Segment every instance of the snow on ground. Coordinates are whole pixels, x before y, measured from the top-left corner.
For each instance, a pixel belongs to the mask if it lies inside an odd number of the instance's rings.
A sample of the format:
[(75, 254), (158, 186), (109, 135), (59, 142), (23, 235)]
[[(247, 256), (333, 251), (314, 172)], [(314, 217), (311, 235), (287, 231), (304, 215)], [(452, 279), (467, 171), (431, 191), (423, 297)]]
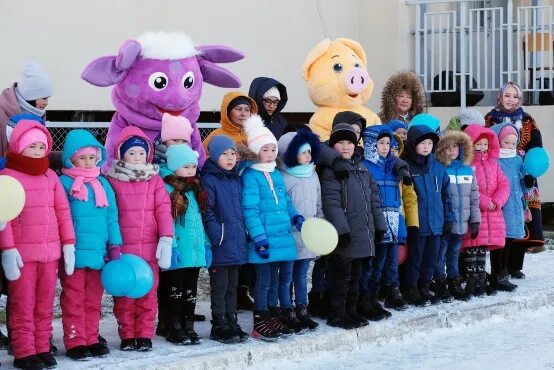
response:
[[(59, 348), (58, 362), (60, 369), (165, 368), (183, 366), (203, 358), (224, 358), (216, 365), (202, 366), (209, 369), (228, 367), (240, 368), (289, 369), (363, 369), (374, 368), (403, 369), (408, 367), (461, 369), (474, 368), (500, 369), (521, 368), (522, 361), (530, 364), (526, 369), (543, 368), (554, 368), (554, 355), (545, 350), (554, 338), (554, 320), (550, 320), (554, 308), (542, 308), (536, 312), (507, 309), (483, 322), (450, 325), (444, 329), (435, 329), (441, 325), (429, 325), (423, 329), (412, 323), (429, 316), (438, 316), (496, 305), (511, 301), (524, 301), (530, 297), (540, 297), (547, 294), (554, 294), (554, 250), (548, 249), (544, 253), (526, 255), (525, 270), (528, 279), (515, 282), (520, 285), (516, 293), (500, 293), (496, 296), (423, 308), (412, 308), (400, 313), (394, 312), (392, 318), (383, 322), (370, 324), (370, 329), (378, 334), (374, 342), (355, 346), (353, 351), (349, 345), (348, 338), (366, 338), (368, 331), (363, 334), (328, 327), (323, 323), (317, 332), (281, 340), (276, 344), (269, 344), (251, 339), (247, 344), (225, 345), (207, 339), (199, 346), (177, 347), (158, 337), (153, 340), (154, 350), (148, 353), (120, 352), (116, 321), (109, 312), (109, 300), (106, 296), (105, 316), (101, 322), (100, 333), (107, 339), (112, 353), (108, 358), (77, 363), (65, 358), (62, 340), (61, 319), (54, 320), (54, 342)], [(316, 339), (333, 337), (342, 338), (340, 345), (327, 352), (322, 352)], [(239, 315), (239, 320), (245, 331), (250, 332), (252, 328), (252, 313), (244, 312)], [(207, 321), (196, 323), (195, 328), (204, 339), (209, 337), (210, 325)], [(4, 352), (0, 356), (2, 368), (12, 369), (13, 358)], [(199, 302), (197, 311), (209, 315), (209, 301), (205, 297)], [(386, 334), (400, 327), (404, 330), (395, 330), (396, 336)], [(283, 358), (283, 350), (290, 354)]]

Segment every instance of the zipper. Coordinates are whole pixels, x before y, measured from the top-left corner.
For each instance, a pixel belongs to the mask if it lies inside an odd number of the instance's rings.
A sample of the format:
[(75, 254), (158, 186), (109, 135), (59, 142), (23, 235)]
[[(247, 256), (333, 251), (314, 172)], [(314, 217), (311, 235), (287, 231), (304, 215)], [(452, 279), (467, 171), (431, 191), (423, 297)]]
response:
[(462, 228), (462, 217), (463, 213), (462, 196), (459, 183), (458, 180), (458, 172), (459, 168), (456, 168), (455, 176), (456, 182), (456, 186), (458, 198), (458, 210), (459, 216), (457, 222), (458, 228), (458, 232), (461, 232)]
[[(48, 245), (49, 227), (50, 225), (49, 218), (50, 213), (49, 206), (50, 191), (49, 187), (48, 176), (49, 175), (45, 174), (43, 175), (46, 180), (46, 187), (47, 191), (46, 204), (47, 205), (46, 210), (47, 208), (46, 215), (46, 231), (45, 250), (45, 258), (44, 262), (46, 263), (48, 258)], [(62, 254), (62, 258), (63, 260), (63, 256)]]
[(219, 246), (221, 246), (222, 243), (224, 238), (224, 223), (222, 223), (222, 228), (220, 241), (218, 245)]
[(363, 186), (363, 182), (360, 178), (360, 176), (358, 172), (356, 176), (361, 186), (362, 194), (364, 198), (364, 203), (366, 211), (366, 223), (365, 225), (367, 229), (368, 235), (370, 242), (371, 244), (371, 235), (369, 227), (369, 211), (367, 203), (366, 193)]
[[(485, 177), (485, 188), (487, 196), (488, 196), (489, 191), (488, 190), (488, 179), (487, 172), (483, 164), (484, 162), (483, 155), (481, 155), (481, 163)], [(490, 225), (490, 221), (488, 215), (489, 211), (487, 208), (487, 223), (488, 235), (488, 239), (489, 245), (491, 240), (490, 234), (491, 235)]]

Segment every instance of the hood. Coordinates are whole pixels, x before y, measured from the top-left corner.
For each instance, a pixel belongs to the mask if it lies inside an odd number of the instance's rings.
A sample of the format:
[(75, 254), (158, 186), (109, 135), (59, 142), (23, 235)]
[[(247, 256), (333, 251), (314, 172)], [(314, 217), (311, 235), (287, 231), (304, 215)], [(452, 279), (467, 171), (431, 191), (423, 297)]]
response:
[[(403, 140), (401, 139), (399, 135), (395, 134), (393, 134), (393, 138), (396, 142), (398, 146), (398, 155), (401, 156), (405, 149), (405, 145)], [(391, 142), (392, 144), (392, 139)]]
[(114, 151), (114, 155), (116, 160), (121, 160), (119, 152), (120, 146), (129, 138), (134, 136), (139, 137), (143, 139), (148, 143), (149, 149), (147, 163), (152, 163), (154, 152), (153, 144), (140, 128), (133, 126), (126, 126), (120, 133), (116, 142)]
[(464, 132), (468, 134), (471, 139), (473, 145), (480, 137), (484, 136), (488, 139), (489, 143), (489, 148), (488, 152), (490, 156), (494, 158), (498, 158), (500, 149), (499, 145), (498, 138), (493, 130), (481, 126), (477, 124), (472, 124), (466, 127)]
[(218, 177), (238, 177), (238, 175), (237, 166), (236, 166), (231, 170), (229, 171), (222, 168), (215, 162), (211, 159), (208, 159), (205, 163), (202, 168), (202, 175), (205, 174), (210, 174), (214, 175)]
[(15, 153), (19, 153), (20, 149), (18, 144), (21, 137), (24, 133), (33, 128), (37, 128), (44, 132), (47, 138), (48, 146), (46, 153), (48, 155), (52, 151), (53, 147), (53, 143), (52, 138), (46, 127), (37, 121), (33, 120), (22, 120), (16, 125), (11, 134), (8, 148), (11, 152)]
[(63, 149), (62, 156), (62, 163), (65, 168), (73, 168), (74, 166), (71, 162), (71, 157), (80, 149), (84, 147), (94, 147), (99, 149), (101, 154), (101, 159), (97, 166), (101, 168), (106, 160), (106, 151), (105, 149), (92, 134), (91, 132), (81, 129), (70, 131), (66, 137)]
[(415, 73), (408, 71), (401, 71), (388, 79), (382, 91), (381, 98), (381, 110), (379, 114), (382, 122), (386, 122), (399, 117), (396, 108), (396, 96), (403, 90), (411, 91), (412, 99), (412, 108), (409, 113), (412, 116), (421, 113), (425, 111), (425, 95), (423, 87), (419, 78)]
[(298, 165), (297, 156), (298, 151), (303, 144), (308, 143), (311, 147), (312, 162), (316, 165), (319, 161), (320, 155), (320, 144), (318, 136), (309, 130), (307, 129), (300, 129), (296, 132), (289, 132), (281, 137), (278, 142), (278, 152), (285, 165), (290, 168), (294, 167)]
[[(373, 163), (378, 163), (380, 158), (382, 158), (377, 152), (377, 147), (376, 147), (379, 135), (383, 133), (387, 134), (391, 141), (393, 137), (393, 133), (388, 126), (384, 125), (374, 125), (370, 126), (363, 130), (362, 135), (364, 146), (364, 159), (365, 159)], [(390, 150), (386, 158), (391, 158), (392, 154)]]
[(384, 123), (392, 130), (390, 131), (394, 132), (397, 130), (402, 128), (403, 129), (408, 130), (408, 126), (402, 121), (394, 119)]
[(288, 101), (288, 97), (286, 88), (283, 84), (276, 80), (272, 78), (266, 77), (257, 77), (251, 82), (248, 94), (250, 98), (254, 99), (257, 105), (259, 110), (259, 114), (264, 121), (271, 119), (265, 108), (262, 101), (263, 99), (263, 95), (271, 88), (275, 86), (279, 91), (280, 97), (281, 95), (280, 101), (273, 115), (280, 113), (287, 103)]
[(443, 133), (437, 146), (436, 153), (436, 157), (443, 165), (448, 166), (450, 165), (452, 161), (446, 153), (446, 149), (453, 144), (459, 146), (459, 155), (457, 159), (462, 161), (466, 165), (470, 165), (474, 156), (474, 152), (472, 142), (470, 138), (466, 133), (461, 131), (448, 130)]
[(17, 114), (21, 113), (21, 109), (17, 100), (15, 93), (15, 88), (16, 84), (14, 83), (11, 87), (4, 89), (0, 94), (0, 111), (2, 111), (6, 117), (10, 117)]
[(340, 123), (346, 123), (351, 125), (355, 122), (361, 122), (362, 126), (360, 131), (362, 131), (366, 128), (367, 124), (367, 122), (365, 118), (359, 114), (351, 111), (343, 111), (338, 113), (337, 113), (333, 119), (332, 127), (333, 127)]
[(497, 137), (498, 141), (499, 139), (500, 133), (502, 129), (509, 125), (513, 127), (517, 133), (517, 138), (516, 149), (519, 142), (520, 144), (521, 136), (520, 131), (518, 130), (516, 126), (509, 122), (503, 122), (503, 123), (492, 125), (494, 126), (490, 127), (495, 133)]
[(428, 138), (432, 140), (434, 144), (432, 153), (434, 152), (439, 141), (439, 137), (437, 133), (432, 129), (428, 126), (424, 125), (416, 125), (410, 127), (408, 131), (408, 136), (406, 146), (406, 150), (407, 154), (415, 154), (416, 141), (423, 137)]
[(244, 97), (250, 100), (252, 106), (251, 111), (252, 114), (257, 114), (258, 110), (257, 104), (253, 99), (241, 92), (233, 91), (235, 92), (230, 92), (224, 95), (221, 105), (220, 120), (221, 127), (227, 132), (238, 133), (243, 131), (243, 127), (238, 126), (231, 122), (227, 114), (227, 108), (232, 100), (238, 97)]

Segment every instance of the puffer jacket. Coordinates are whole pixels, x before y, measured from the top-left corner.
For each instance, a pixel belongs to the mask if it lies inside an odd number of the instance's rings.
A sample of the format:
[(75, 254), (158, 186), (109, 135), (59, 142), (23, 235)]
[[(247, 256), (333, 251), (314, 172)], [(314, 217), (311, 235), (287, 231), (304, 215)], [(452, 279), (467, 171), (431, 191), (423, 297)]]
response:
[[(510, 187), (508, 179), (506, 178), (498, 161), (499, 153), (499, 144), (496, 134), (490, 129), (476, 124), (472, 124), (467, 127), (465, 131), (474, 143), (481, 137), (487, 137), (489, 144), (488, 152), (482, 153), (474, 152), (474, 159), (472, 163), (477, 179), (480, 196), (479, 201), (481, 213), (481, 224), (479, 233), (477, 239), (471, 239), (469, 233), (463, 237), (463, 248), (471, 247), (486, 246), (491, 250), (503, 248), (505, 243), (506, 229), (502, 208), (505, 205), (510, 193)], [(497, 207), (493, 210), (487, 209), (492, 201)]]
[(355, 157), (351, 159), (342, 159), (349, 167), (349, 178), (339, 181), (330, 167), (325, 167), (320, 174), (323, 211), (326, 219), (333, 224), (339, 235), (349, 234), (351, 240), (346, 248), (338, 248), (333, 252), (348, 258), (363, 258), (375, 255), (375, 230), (386, 232), (387, 224), (382, 210), (378, 187), (367, 168), (362, 164), (359, 158)]
[(242, 198), (242, 184), (236, 168), (230, 171), (224, 170), (209, 158), (202, 169), (201, 177), (202, 185), (208, 193), (208, 202), (206, 211), (203, 215), (205, 228), (212, 246), (212, 266), (220, 266), (241, 265), (247, 263), (247, 234), (243, 214), (241, 210)]
[(377, 138), (382, 134), (386, 134), (389, 139), (393, 138), (393, 133), (388, 126), (382, 125), (368, 126), (363, 132), (362, 135), (364, 143), (364, 164), (371, 173), (374, 180), (378, 184), (382, 209), (387, 223), (387, 230), (383, 242), (386, 243), (401, 244), (406, 241), (407, 234), (406, 223), (402, 208), (402, 201), (399, 184), (401, 179), (393, 173), (395, 158), (389, 150), (386, 157), (380, 156), (377, 151)]
[[(473, 149), (471, 140), (468, 135), (460, 131), (447, 130), (442, 136), (436, 150), (436, 159), (446, 167), (446, 171), (450, 180), (450, 190), (452, 198), (452, 205), (456, 221), (451, 231), (455, 235), (464, 235), (468, 230), (468, 224), (481, 223), (481, 213), (479, 207), (479, 192), (473, 170), (470, 166), (473, 159)], [(446, 152), (448, 147), (456, 144), (459, 148), (459, 155), (455, 160), (451, 160)]]
[(438, 136), (429, 126), (418, 125), (409, 127), (405, 152), (402, 154), (409, 166), (409, 169), (417, 196), (418, 205), (419, 227), (419, 235), (423, 236), (438, 235), (442, 235), (445, 223), (455, 223), (455, 218), (452, 206), (452, 200), (450, 192), (450, 180), (445, 168), (441, 163), (437, 161), (433, 153), (431, 153), (427, 156), (423, 156), (416, 153), (415, 148), (417, 139), (424, 135), (429, 138), (433, 138), (434, 143), (438, 143)]
[[(155, 175), (148, 181), (131, 182), (123, 181), (111, 177), (107, 177), (115, 192), (119, 215), (119, 223), (123, 241), (122, 248), (122, 253), (129, 253), (137, 255), (149, 262), (156, 260), (155, 254), (159, 238), (163, 236), (173, 237), (173, 221), (171, 215), (171, 207), (169, 197), (163, 181), (159, 175)], [(137, 127), (128, 126), (122, 130), (118, 139), (114, 152), (119, 160), (119, 148), (124, 141), (133, 136), (139, 136), (149, 143), (148, 163), (152, 163), (153, 153), (153, 147), (145, 134)]]
[[(55, 172), (49, 169), (42, 175), (29, 175), (7, 167), (0, 171), (0, 175), (11, 176), (20, 182), (25, 192), (25, 204), (20, 214), (14, 219), (8, 222), (4, 230), (0, 232), (0, 250), (17, 248), (24, 262), (39, 262), (44, 263), (60, 260), (62, 245), (75, 244), (75, 235), (68, 202), (63, 186)], [(10, 152), (19, 153), (18, 142), (21, 135), (32, 128), (37, 128), (43, 131), (48, 139), (48, 154), (52, 147), (52, 139), (46, 128), (38, 122), (30, 121), (22, 121), (12, 133), (11, 139), (8, 148)]]
[[(121, 246), (122, 242), (118, 218), (118, 211), (114, 191), (108, 182), (103, 176), (99, 176), (98, 180), (104, 189), (108, 203), (108, 207), (96, 207), (96, 199), (91, 184), (85, 183), (88, 193), (88, 201), (80, 201), (70, 194), (74, 179), (66, 175), (61, 175), (60, 179), (68, 198), (76, 236), (75, 251), (75, 268), (90, 268), (99, 271), (105, 264), (104, 258), (107, 253), (107, 247), (113, 245)], [(106, 158), (105, 148), (95, 139), (91, 133), (85, 130), (73, 130), (66, 136), (62, 158), (64, 168), (73, 168), (74, 166), (71, 161), (72, 156), (80, 149), (84, 147), (94, 147), (100, 149), (101, 159), (97, 166), (101, 167)]]
[[(509, 182), (510, 186), (510, 194), (508, 199), (502, 210), (506, 226), (506, 238), (522, 239), (525, 235), (525, 223), (524, 212), (525, 208), (524, 199), (524, 192), (526, 188), (523, 181), (525, 175), (525, 171), (523, 167), (523, 159), (515, 152), (504, 155), (500, 149), (499, 162), (505, 175)], [(498, 136), (503, 128), (509, 125), (516, 127), (508, 123), (501, 123), (490, 127)], [(518, 141), (519, 143), (519, 134)]]

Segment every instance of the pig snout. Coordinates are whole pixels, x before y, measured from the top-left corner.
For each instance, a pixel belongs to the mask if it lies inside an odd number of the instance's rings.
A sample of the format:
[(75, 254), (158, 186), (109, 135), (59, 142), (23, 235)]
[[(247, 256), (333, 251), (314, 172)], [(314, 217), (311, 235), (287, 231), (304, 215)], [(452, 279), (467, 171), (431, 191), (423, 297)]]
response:
[(366, 87), (368, 85), (369, 77), (368, 73), (364, 70), (360, 68), (353, 68), (345, 77), (345, 85), (349, 95), (356, 95), (362, 92)]

